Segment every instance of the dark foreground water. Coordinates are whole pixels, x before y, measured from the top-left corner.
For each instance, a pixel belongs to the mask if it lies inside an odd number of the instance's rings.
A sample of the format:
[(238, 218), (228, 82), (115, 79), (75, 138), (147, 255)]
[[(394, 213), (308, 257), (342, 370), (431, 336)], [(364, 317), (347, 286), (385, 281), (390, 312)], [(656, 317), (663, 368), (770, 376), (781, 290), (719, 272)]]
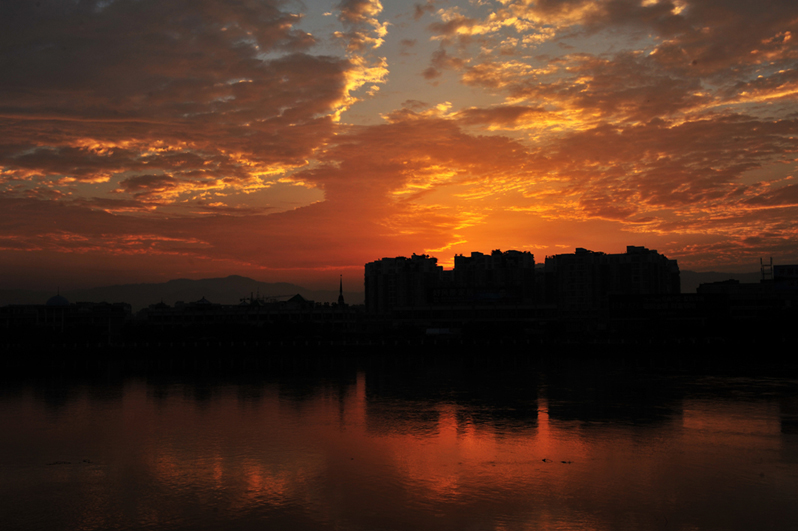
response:
[(446, 529), (727, 530), (798, 529), (798, 381), (778, 374), (757, 377), (664, 370), (574, 360), (556, 365), (515, 359), (498, 363), (488, 359), (399, 361), (384, 357), (378, 362), (313, 363), (229, 370), (146, 367), (134, 372), (105, 368), (4, 378), (0, 395), (0, 525), (1, 529), (69, 530), (142, 529), (250, 529), (433, 530)]

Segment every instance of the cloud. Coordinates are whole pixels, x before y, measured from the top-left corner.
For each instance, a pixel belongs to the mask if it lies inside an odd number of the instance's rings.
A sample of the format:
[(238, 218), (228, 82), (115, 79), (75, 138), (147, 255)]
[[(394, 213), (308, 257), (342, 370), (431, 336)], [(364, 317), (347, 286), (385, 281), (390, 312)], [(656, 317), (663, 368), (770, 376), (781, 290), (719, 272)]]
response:
[[(487, 60), (475, 65), (466, 67), (462, 74), (462, 80), (464, 84), (484, 87), (494, 89), (503, 89), (507, 87), (513, 87), (523, 83), (529, 77), (539, 73), (530, 65), (523, 62), (510, 60), (504, 61)], [(466, 63), (450, 59), (447, 64), (462, 68)], [(514, 90), (520, 93), (520, 88)]]
[[(527, 79), (519, 80), (523, 75), (523, 69), (509, 62), (512, 71), (509, 76), (505, 73), (508, 69), (507, 64), (500, 70), (503, 75), (516, 82), (507, 88), (512, 97), (542, 103), (556, 110), (565, 109), (571, 113), (583, 115), (583, 120), (619, 120), (646, 121), (656, 118), (664, 118), (701, 109), (715, 103), (711, 95), (704, 91), (699, 80), (674, 77), (658, 70), (649, 58), (631, 53), (617, 55), (610, 59), (584, 54), (570, 55), (558, 64), (558, 75), (544, 76), (531, 75)], [(489, 75), (463, 77), (471, 82), (496, 86), (497, 71)], [(545, 80), (540, 77), (552, 77), (552, 81)]]
[(547, 112), (542, 107), (535, 107), (511, 105), (503, 105), (492, 108), (476, 108), (474, 107), (460, 111), (455, 115), (458, 120), (465, 125), (479, 125), (484, 124), (489, 126), (489, 128), (511, 128), (540, 117)]
[(414, 111), (420, 111), (429, 107), (428, 103), (422, 101), (411, 99), (402, 102), (402, 107)]
[(442, 10), (439, 12), (443, 21), (430, 24), (429, 28), (434, 34), (446, 37), (450, 37), (458, 34), (465, 35), (472, 35), (474, 27), (478, 25), (478, 20), (473, 18), (467, 17), (455, 12), (449, 12)]
[[(0, 242), (9, 257), (58, 257), (77, 268), (106, 259), (116, 267), (173, 267), (182, 271), (324, 271), (333, 267), (356, 268), (377, 257), (438, 249), (468, 253), (474, 245), (503, 246), (536, 241), (554, 250), (580, 245), (628, 242), (631, 236), (658, 241), (658, 248), (700, 261), (709, 259), (701, 244), (725, 259), (766, 249), (782, 249), (797, 235), (795, 102), (798, 92), (795, 3), (771, 2), (763, 9), (745, 2), (600, 0), (482, 1), (439, 9), (431, 3), (415, 5), (415, 15), (434, 15), (426, 41), (404, 11), (391, 20), (375, 0), (341, 1), (321, 34), (306, 34), (302, 17), (280, 1), (118, 0), (114, 2), (16, 3), (0, 19), (0, 69), (0, 113)], [(430, 55), (419, 80), (397, 54), (410, 48)], [(414, 32), (396, 35), (396, 46), (381, 47), (390, 27)]]
[[(324, 191), (324, 201), (279, 213), (229, 208), (226, 203), (204, 199), (195, 201), (193, 210), (204, 217), (136, 217), (128, 215), (152, 201), (163, 201), (185, 184), (183, 178), (165, 174), (137, 175), (120, 181), (120, 189), (136, 200), (87, 200), (62, 203), (1, 199), (0, 234), (5, 234), (4, 248), (75, 254), (126, 253), (145, 264), (147, 254), (194, 260), (256, 271), (301, 270), (358, 265), (383, 256), (437, 249), (466, 252), (475, 245), (504, 245), (522, 221), (527, 224), (555, 223), (551, 237), (538, 233), (538, 240), (554, 245), (567, 223), (610, 223), (619, 242), (628, 241), (630, 232), (670, 239), (679, 236), (682, 245), (663, 248), (700, 261), (703, 251), (689, 242), (731, 242), (721, 256), (732, 256), (734, 248), (749, 254), (765, 248), (783, 248), (782, 238), (796, 231), (795, 186), (788, 179), (766, 185), (745, 183), (745, 176), (770, 164), (794, 164), (798, 123), (793, 120), (765, 121), (746, 116), (716, 116), (677, 125), (658, 120), (636, 125), (601, 126), (555, 138), (535, 147), (502, 135), (474, 135), (465, 131), (472, 126), (511, 128), (542, 113), (539, 108), (522, 106), (475, 107), (449, 113), (420, 102), (408, 102), (404, 110), (389, 114), (387, 123), (370, 126), (341, 126), (308, 167), (294, 173), (292, 178)], [(752, 237), (768, 242), (757, 248)], [(15, 219), (34, 219), (22, 226)]]
[(430, 80), (441, 76), (443, 70), (450, 69), (460, 70), (465, 65), (465, 61), (457, 57), (453, 57), (449, 55), (444, 48), (440, 48), (433, 52), (431, 57), (430, 66), (422, 72), (422, 76), (426, 79)]
[[(126, 178), (120, 181), (119, 187), (116, 191), (126, 193), (132, 195), (135, 199), (143, 202), (156, 203), (162, 202), (167, 203), (172, 201), (184, 190), (181, 181), (168, 175), (139, 175), (132, 177)], [(190, 189), (195, 189), (196, 182), (194, 186), (190, 186)]]
[(414, 4), (414, 14), (413, 16), (415, 20), (419, 20), (423, 17), (425, 13), (434, 13), (435, 9), (434, 6), (434, 2), (428, 0), (425, 4), (418, 3)]
[(421, 76), (428, 80), (432, 80), (441, 76), (443, 74), (439, 70), (433, 67), (429, 67), (421, 72)]
[[(756, 54), (765, 53), (781, 59), (795, 58), (795, 47), (790, 41), (798, 23), (798, 7), (789, 0), (776, 0), (755, 4), (741, 0), (719, 2), (712, 0), (666, 0), (641, 2), (636, 0), (543, 0), (532, 2), (525, 0), (503, 0), (500, 8), (489, 12), (482, 20), (472, 20), (466, 25), (470, 28), (478, 27), (484, 32), (496, 32), (509, 25), (521, 34), (553, 29), (561, 36), (567, 36), (575, 31), (590, 34), (611, 30), (623, 30), (635, 32), (640, 40), (650, 36), (658, 41), (657, 50), (664, 56), (674, 57), (684, 53), (684, 67), (693, 62), (703, 74), (722, 69), (761, 61)], [(437, 34), (450, 35), (464, 26), (462, 17), (454, 10), (440, 10), (438, 14), (442, 21), (430, 27)]]
[[(571, 135), (552, 145), (546, 160), (565, 178), (567, 194), (578, 196), (586, 214), (603, 217), (602, 209), (624, 205), (620, 212), (625, 218), (634, 215), (657, 217), (661, 231), (682, 230), (722, 231), (738, 222), (741, 217), (750, 215), (748, 206), (782, 200), (791, 194), (791, 187), (763, 194), (760, 188), (747, 186), (741, 182), (745, 173), (784, 160), (791, 162), (798, 145), (798, 123), (794, 120), (764, 121), (742, 116), (720, 116), (670, 127), (661, 121), (622, 129), (604, 126)], [(678, 219), (682, 228), (673, 224)]]
[(790, 184), (773, 190), (768, 190), (762, 193), (749, 198), (744, 201), (745, 204), (755, 207), (798, 207), (798, 184)]
[(370, 24), (375, 16), (382, 12), (382, 6), (378, 0), (342, 0), (338, 5), (340, 12), (340, 18), (345, 21), (351, 24)]
[[(358, 264), (403, 249), (441, 248), (456, 240), (458, 227), (470, 225), (480, 215), (462, 206), (462, 201), (445, 193), (441, 200), (425, 200), (453, 185), (459, 190), (478, 189), (484, 194), (491, 183), (498, 186), (531, 164), (523, 147), (507, 138), (478, 137), (464, 133), (455, 122), (432, 114), (426, 115), (407, 110), (407, 115), (394, 114), (390, 122), (376, 126), (339, 126), (339, 134), (331, 138), (313, 165), (293, 174), (293, 179), (324, 190), (324, 201), (288, 211), (266, 215), (268, 211), (235, 211), (225, 207), (226, 203), (203, 199), (193, 201), (193, 210), (204, 217), (141, 216), (151, 205), (174, 201), (180, 194), (219, 184), (219, 180), (192, 181), (178, 173), (136, 174), (119, 180), (118, 193), (132, 198), (114, 201), (100, 198), (59, 202), (39, 201), (33, 202), (1, 197), (0, 233), (9, 237), (6, 247), (69, 254), (136, 253), (143, 265), (146, 253), (238, 265), (242, 268), (311, 268)], [(19, 226), (11, 220), (35, 216), (36, 222)], [(422, 102), (409, 102), (408, 108), (425, 108)], [(125, 242), (140, 242), (126, 251)], [(188, 164), (181, 157), (174, 165)], [(79, 259), (63, 257), (66, 262)]]
[(343, 32), (336, 32), (336, 36), (346, 42), (347, 49), (351, 52), (362, 52), (370, 48), (375, 49), (381, 46), (388, 31), (388, 23), (380, 21), (377, 16), (382, 12), (383, 8), (379, 0), (343, 0), (338, 4), (339, 14), (339, 19), (347, 29)]
[[(215, 188), (245, 192), (263, 188), (270, 180), (303, 164), (333, 131), (334, 121), (353, 100), (348, 92), (380, 76), (354, 60), (307, 54), (315, 39), (295, 27), (301, 16), (281, 11), (282, 3), (241, 0), (225, 3), (175, 0), (168, 2), (118, 0), (100, 9), (93, 2), (28, 4), (16, 6), (0, 23), (0, 70), (15, 74), (0, 76), (0, 125), (5, 133), (0, 143), (0, 166), (4, 180), (14, 179), (31, 183), (17, 191), (22, 194), (44, 183), (76, 184), (133, 182), (130, 178), (167, 174), (181, 183), (181, 190)], [(124, 185), (115, 187), (123, 193), (134, 193)]]
[[(790, 78), (798, 53), (795, 37), (798, 31), (798, 4), (784, 0), (774, 0), (763, 6), (737, 1), (692, 0), (645, 2), (626, 0), (520, 1), (504, 0), (500, 8), (486, 12), (480, 17), (460, 13), (457, 8), (437, 11), (440, 21), (429, 26), (434, 38), (439, 38), (450, 58), (454, 52), (447, 47), (449, 37), (480, 35), (479, 52), (462, 40), (454, 51), (464, 84), (506, 91), (516, 102), (523, 97), (536, 104), (552, 104), (593, 117), (638, 120), (713, 107), (756, 103), (796, 98), (796, 85)], [(579, 52), (564, 56), (549, 55), (536, 58), (525, 56), (518, 43), (536, 46), (550, 39), (573, 50), (569, 42), (580, 43), (591, 38), (600, 47), (613, 43), (604, 53)], [(501, 61), (491, 50), (514, 55), (514, 59)], [(432, 64), (427, 74), (431, 76), (443, 69)]]

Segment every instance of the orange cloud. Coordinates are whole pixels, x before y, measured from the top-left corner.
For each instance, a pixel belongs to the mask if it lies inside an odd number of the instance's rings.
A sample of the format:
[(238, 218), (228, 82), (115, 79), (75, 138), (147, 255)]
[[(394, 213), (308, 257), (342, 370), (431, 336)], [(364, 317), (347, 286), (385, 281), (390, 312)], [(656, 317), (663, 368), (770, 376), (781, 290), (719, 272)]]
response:
[[(323, 27), (280, 2), (242, 2), (120, 0), (106, 5), (23, 5), (0, 21), (0, 68), (15, 75), (0, 76), (0, 236), (7, 263), (35, 265), (50, 259), (65, 270), (78, 271), (93, 260), (121, 271), (167, 269), (186, 275), (209, 271), (321, 275), (337, 268), (350, 273), (377, 257), (443, 249), (452, 252), (539, 245), (548, 252), (583, 246), (646, 244), (686, 263), (709, 263), (712, 251), (722, 260), (770, 252), (798, 258), (788, 244), (796, 235), (796, 77), (795, 2), (771, 2), (765, 10), (737, 0), (720, 4), (704, 1), (504, 1), (441, 6), (430, 2), (397, 14), (373, 0), (342, 1)], [(412, 47), (413, 54), (431, 59), (422, 73), (404, 54)], [(432, 25), (412, 22), (427, 15)]]

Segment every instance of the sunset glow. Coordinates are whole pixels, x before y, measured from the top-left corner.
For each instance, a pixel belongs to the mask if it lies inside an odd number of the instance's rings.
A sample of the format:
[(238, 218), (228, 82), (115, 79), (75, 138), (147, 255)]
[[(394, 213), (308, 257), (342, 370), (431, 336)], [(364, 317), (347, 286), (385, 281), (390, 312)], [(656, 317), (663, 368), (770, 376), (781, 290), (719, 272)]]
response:
[(798, 262), (798, 43), (798, 3), (792, 0), (483, 0), (476, 2), (426, 2), (237, 0), (223, 3), (207, 0), (43, 0), (39, 2), (3, 1), (0, 36), (0, 288), (77, 286), (242, 274), (259, 279), (337, 288), (338, 273), (350, 289), (362, 287), (363, 264), (381, 257), (430, 253), (446, 266), (455, 254), (501, 248), (531, 251), (537, 259), (582, 247), (618, 254), (628, 245), (646, 246), (678, 261), (682, 269), (752, 271), (764, 256), (782, 264)]

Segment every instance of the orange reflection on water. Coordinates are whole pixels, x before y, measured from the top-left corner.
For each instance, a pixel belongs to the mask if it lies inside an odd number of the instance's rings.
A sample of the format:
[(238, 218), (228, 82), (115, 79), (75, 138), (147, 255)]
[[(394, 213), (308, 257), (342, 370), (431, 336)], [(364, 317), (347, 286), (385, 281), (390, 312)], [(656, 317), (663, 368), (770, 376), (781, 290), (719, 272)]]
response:
[(719, 403), (715, 401), (694, 399), (685, 401), (683, 408), (682, 421), (683, 427), (697, 437), (706, 436), (717, 437), (728, 442), (732, 438), (753, 436), (749, 444), (758, 444), (775, 441), (779, 439), (760, 438), (759, 435), (776, 435), (780, 433), (781, 427), (779, 419), (779, 407), (777, 403), (753, 403), (749, 402)]
[[(39, 473), (59, 486), (72, 484), (81, 509), (67, 527), (85, 529), (112, 527), (127, 519), (153, 526), (213, 518), (257, 520), (269, 514), (300, 514), (318, 523), (335, 522), (342, 528), (376, 529), (393, 520), (399, 529), (463, 528), (468, 522), (480, 529), (563, 529), (698, 528), (715, 518), (722, 524), (710, 528), (734, 528), (733, 509), (743, 505), (753, 492), (766, 514), (783, 514), (795, 481), (788, 468), (776, 466), (785, 440), (780, 434), (778, 402), (682, 399), (667, 403), (668, 415), (658, 414), (659, 402), (644, 412), (642, 422), (622, 411), (601, 419), (575, 406), (568, 395), (532, 389), (508, 401), (474, 398), (441, 400), (376, 386), (368, 388), (363, 373), (344, 384), (284, 389), (264, 384), (250, 393), (232, 386), (198, 392), (192, 397), (184, 388), (150, 397), (141, 386), (130, 386), (119, 402), (74, 401), (63, 409), (64, 423), (54, 420), (50, 432), (32, 431), (25, 445), (48, 447), (43, 438), (51, 436), (60, 452), (72, 445), (93, 462), (86, 465), (65, 454), (49, 458), (73, 461), (71, 465), (43, 467)], [(39, 429), (47, 423), (35, 409), (20, 409)], [(80, 446), (77, 439), (97, 442), (94, 446)]]
[(473, 457), (474, 447), (461, 444), (462, 435), (458, 433), (458, 425), (456, 417), (456, 406), (449, 403), (436, 407), (439, 417), (436, 434), (422, 440), (412, 433), (385, 441), (389, 444), (398, 472), (405, 476), (408, 483), (425, 491), (425, 496), (434, 499), (452, 499), (458, 495), (460, 488), (462, 463)]
[(285, 504), (290, 493), (291, 484), (294, 480), (287, 471), (273, 472), (265, 469), (263, 465), (253, 460), (246, 460), (235, 468), (231, 468), (228, 472), (232, 474), (238, 474), (242, 476), (243, 487), (240, 491), (233, 493), (231, 507), (239, 511), (243, 511), (262, 504), (267, 504), (273, 506), (279, 506)]
[[(241, 402), (233, 388), (212, 399), (207, 404), (170, 398), (145, 414), (151, 427), (148, 433), (139, 432), (140, 442), (147, 450), (142, 454), (144, 468), (156, 484), (172, 494), (191, 493), (204, 503), (235, 514), (244, 514), (263, 506), (279, 507), (306, 489), (305, 477), (318, 475), (323, 465), (315, 453), (302, 451), (297, 441), (306, 439), (306, 433), (293, 427), (282, 427), (281, 418), (295, 416), (296, 412), (283, 412), (277, 394), (264, 393), (262, 399), (253, 403)], [(316, 408), (311, 408), (311, 415), (316, 414)], [(131, 391), (134, 396), (140, 389)]]

